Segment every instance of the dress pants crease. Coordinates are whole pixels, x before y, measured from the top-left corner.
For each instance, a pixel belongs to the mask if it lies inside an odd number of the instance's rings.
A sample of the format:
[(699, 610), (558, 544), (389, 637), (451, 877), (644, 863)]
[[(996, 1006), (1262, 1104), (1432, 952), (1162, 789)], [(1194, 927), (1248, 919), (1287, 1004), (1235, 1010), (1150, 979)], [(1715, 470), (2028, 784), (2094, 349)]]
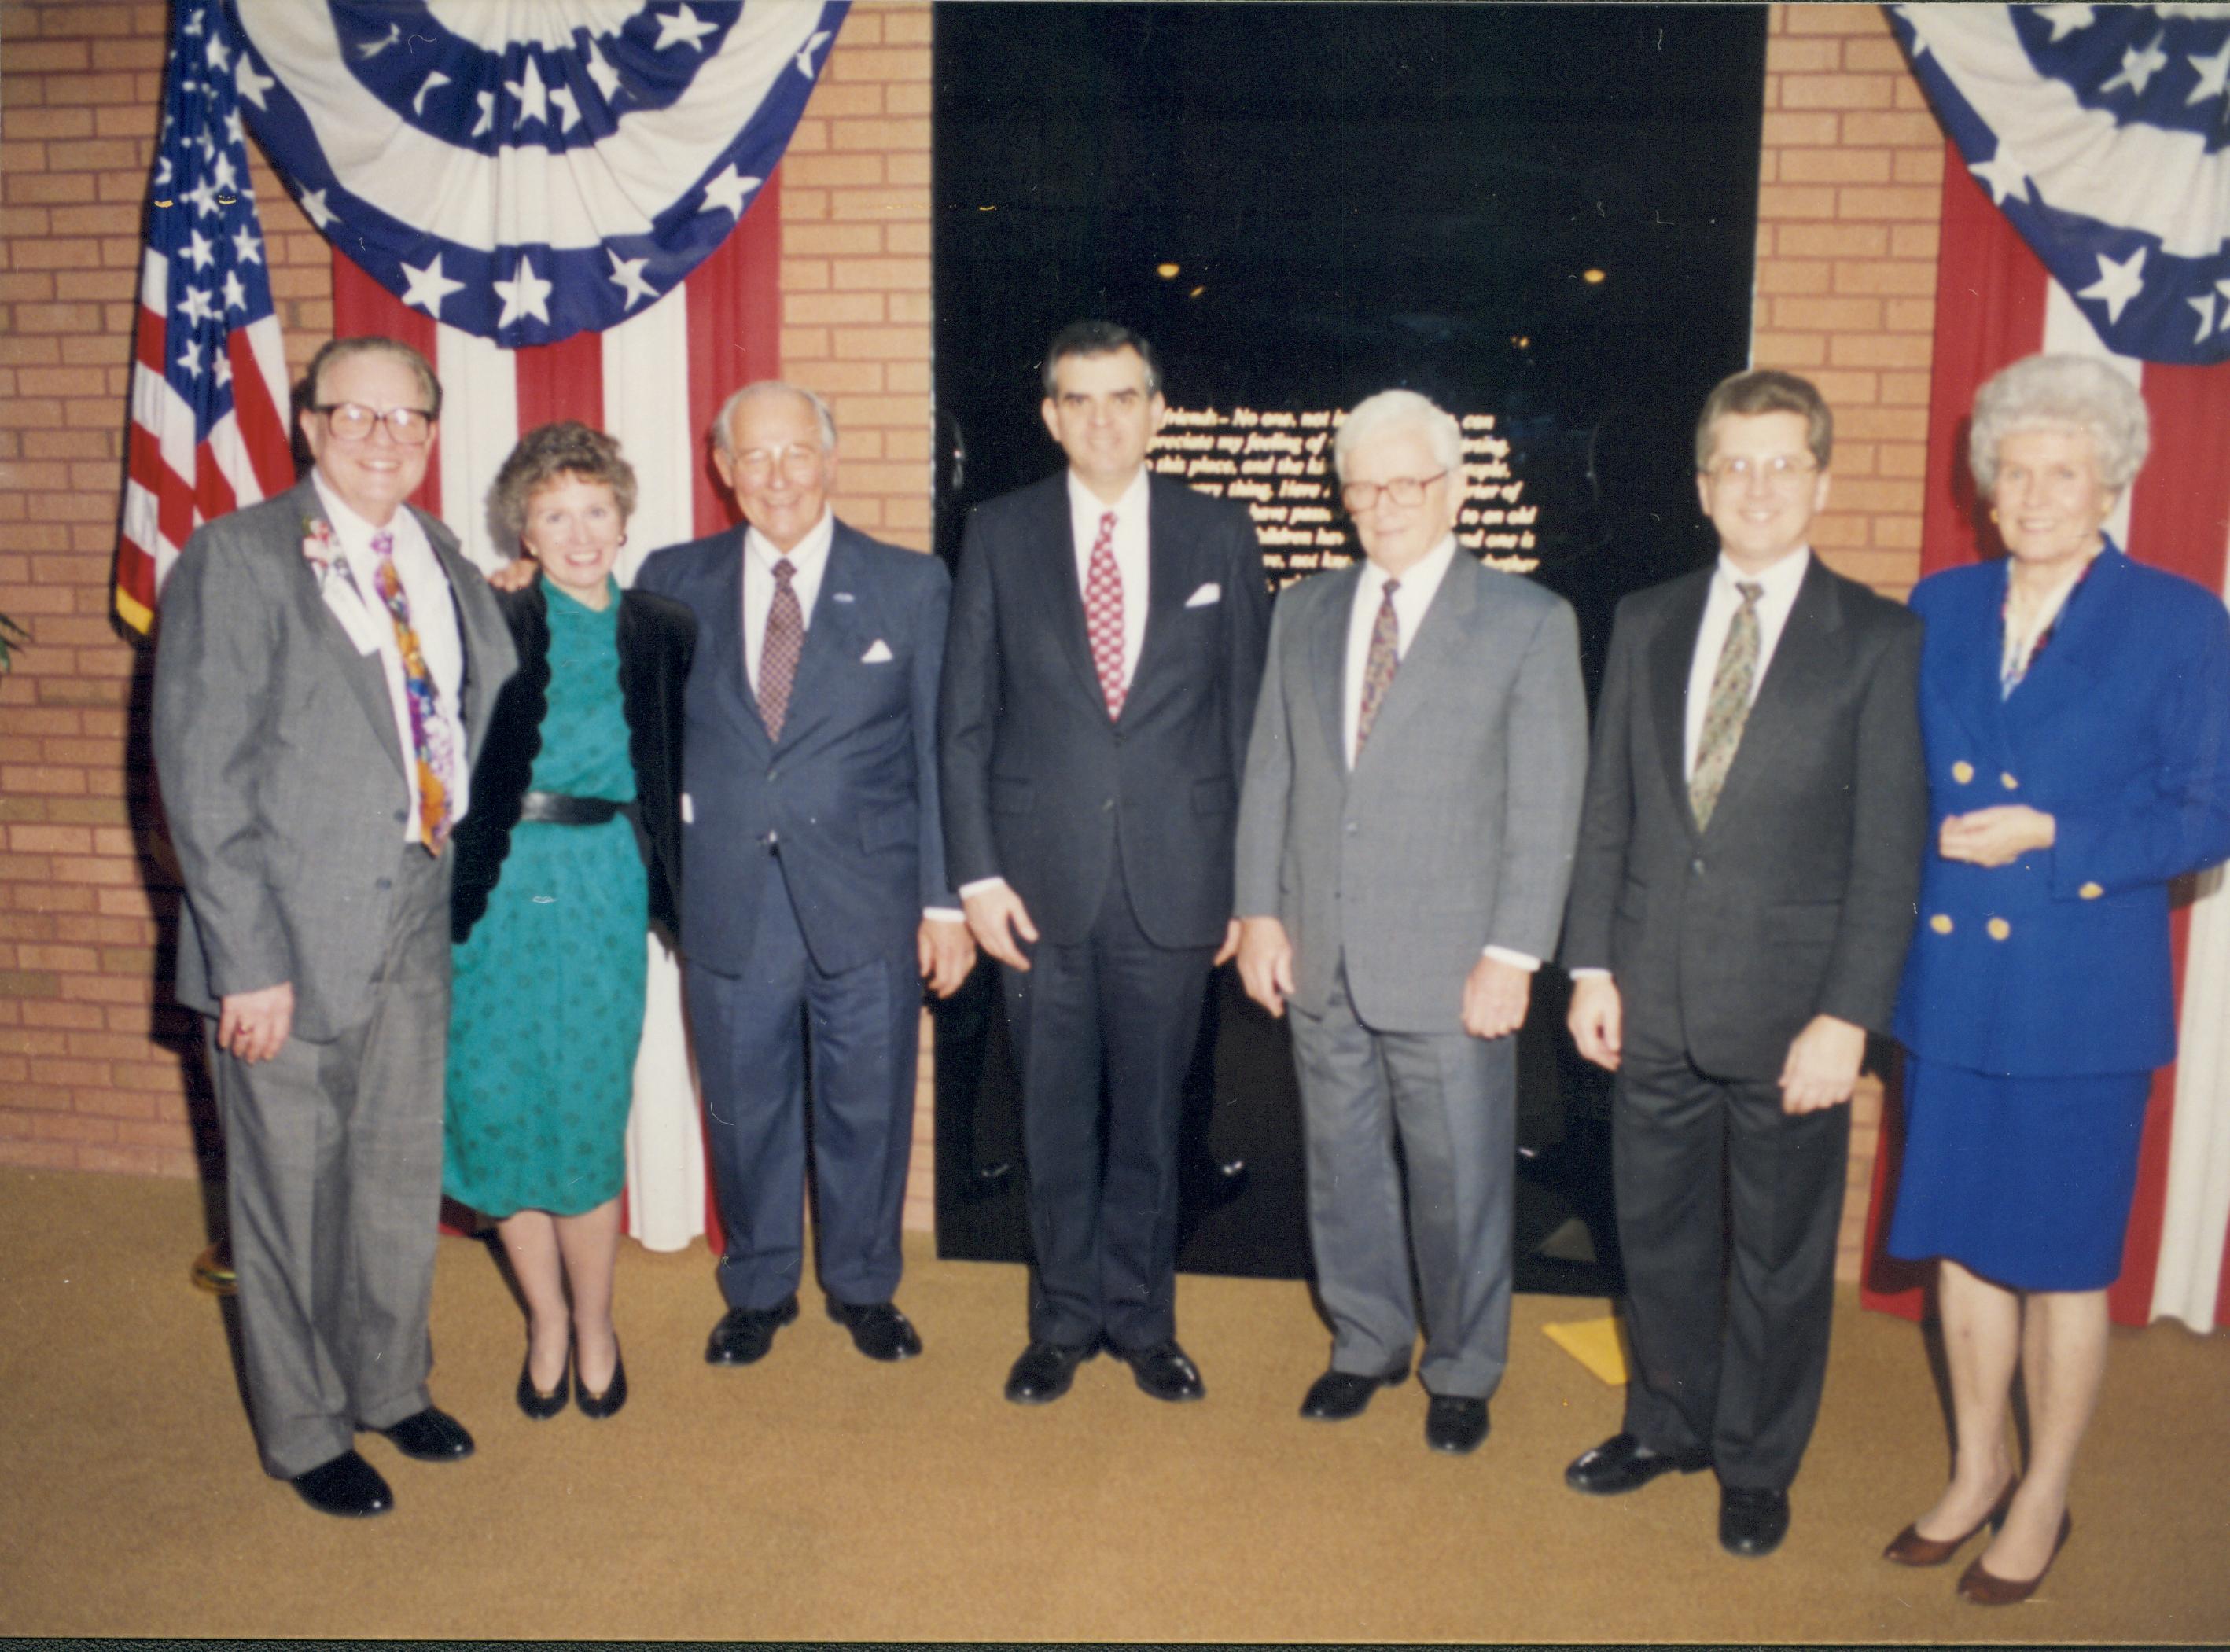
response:
[[(1030, 1277), (1029, 1326), (1032, 1339), (1074, 1347), (1104, 1338), (1121, 1352), (1139, 1352), (1175, 1337), (1174, 1280), (1178, 1188), (1176, 1147), (1183, 1087), (1200, 1027), (1214, 947), (1169, 948), (1155, 945), (1138, 925), (1118, 853), (1108, 874), (1093, 928), (1077, 944), (1034, 945), (1029, 971), (1001, 971), (1022, 1091), (1028, 1195), (1034, 1258)], [(1103, 1150), (1102, 1081), (1106, 1094)]]
[(426, 1408), (431, 1356), (428, 1324), (441, 1197), (442, 1100), (449, 1005), (448, 862), (412, 845), (400, 851), (388, 935), (366, 1021), (327, 1042), (291, 1036), (271, 1061), (248, 1066), (217, 1046), (215, 1019), (206, 1020), (207, 1054), (227, 1139), (227, 1195), (251, 1410), (267, 1468), (288, 1479), (350, 1449), (356, 1427), (385, 1428)]

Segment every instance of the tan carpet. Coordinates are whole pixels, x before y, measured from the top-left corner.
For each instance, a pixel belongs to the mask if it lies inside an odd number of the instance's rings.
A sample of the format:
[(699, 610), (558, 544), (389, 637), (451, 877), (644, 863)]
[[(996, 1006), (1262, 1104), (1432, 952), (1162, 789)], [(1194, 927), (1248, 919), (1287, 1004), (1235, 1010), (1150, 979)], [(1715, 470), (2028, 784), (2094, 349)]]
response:
[(1522, 1297), (1492, 1440), (1474, 1458), (1450, 1461), (1422, 1447), (1421, 1390), (1390, 1391), (1358, 1423), (1325, 1428), (1293, 1416), (1327, 1341), (1299, 1285), (1189, 1277), (1181, 1283), (1181, 1326), (1211, 1391), (1200, 1406), (1155, 1405), (1109, 1360), (1089, 1364), (1064, 1402), (1027, 1412), (999, 1398), (1023, 1318), (1018, 1268), (938, 1262), (919, 1242), (901, 1299), (929, 1344), (925, 1358), (893, 1369), (860, 1359), (812, 1297), (766, 1363), (742, 1372), (705, 1366), (701, 1340), (719, 1310), (705, 1253), (622, 1252), (620, 1317), (635, 1398), (614, 1421), (528, 1423), (511, 1404), (523, 1333), (487, 1252), (470, 1241), (442, 1243), (435, 1299), (436, 1397), (476, 1430), (479, 1455), (455, 1468), (409, 1464), (371, 1436), (364, 1449), (395, 1483), (397, 1511), (362, 1525), (317, 1517), (256, 1467), (217, 1303), (186, 1283), (203, 1237), (199, 1190), (177, 1183), (9, 1170), (0, 1180), (0, 1634), (550, 1637), (1731, 1641), (2224, 1641), (2230, 1630), (2230, 1338), (2198, 1339), (2170, 1325), (2117, 1337), (2106, 1397), (2074, 1489), (2075, 1538), (2036, 1601), (1991, 1613), (1954, 1598), (1952, 1570), (1911, 1573), (1876, 1559), (1881, 1543), (1933, 1497), (1946, 1462), (1943, 1429), (1919, 1333), (1843, 1301), (1826, 1406), (1779, 1556), (1746, 1563), (1718, 1550), (1709, 1475), (1599, 1502), (1562, 1487), (1563, 1463), (1617, 1425), (1620, 1399), (1539, 1331), (1601, 1305)]

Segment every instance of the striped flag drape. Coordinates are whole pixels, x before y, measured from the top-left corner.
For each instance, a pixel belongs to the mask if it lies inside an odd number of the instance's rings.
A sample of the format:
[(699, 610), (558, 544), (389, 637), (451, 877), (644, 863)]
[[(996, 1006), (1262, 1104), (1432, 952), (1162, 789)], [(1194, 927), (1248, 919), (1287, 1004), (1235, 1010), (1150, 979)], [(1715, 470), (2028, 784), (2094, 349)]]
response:
[[(2230, 367), (2145, 363), (2110, 352), (2076, 297), (2053, 280), (1955, 145), (1947, 145), (1931, 388), (1923, 573), (1963, 564), (1980, 556), (1976, 503), (1963, 459), (1967, 416), (1982, 382), (2011, 361), (2041, 350), (2089, 354), (2108, 361), (2139, 385), (2152, 415), (2150, 458), (2108, 530), (2136, 557), (2224, 592), (2230, 551)], [(2169, 1316), (2202, 1332), (2230, 1320), (2230, 1041), (2223, 1025), (2230, 1006), (2230, 903), (2216, 872), (2181, 892), (2172, 926), (2181, 1026), (2180, 1058), (2153, 1085), (2122, 1277), (2109, 1295), (2114, 1320), (2133, 1326)], [(1926, 1268), (1891, 1260), (1881, 1251), (1901, 1142), (1892, 1094), (1883, 1121), (1868, 1226), (1862, 1299), (1870, 1307), (1917, 1317)]]
[(124, 508), (114, 571), (113, 603), (119, 619), (143, 635), (151, 629), (161, 582), (192, 531), (203, 522), (293, 486), (287, 371), (231, 74), (237, 50), (223, 15), (214, 5), (180, 0), (174, 9), (158, 151), (149, 192), (136, 321)]

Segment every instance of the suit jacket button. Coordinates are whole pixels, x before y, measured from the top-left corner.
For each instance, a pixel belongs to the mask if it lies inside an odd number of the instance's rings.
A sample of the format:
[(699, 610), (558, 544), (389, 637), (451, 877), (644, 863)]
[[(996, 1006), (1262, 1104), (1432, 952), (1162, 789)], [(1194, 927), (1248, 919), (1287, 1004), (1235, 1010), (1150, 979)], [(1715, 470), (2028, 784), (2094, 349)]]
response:
[(1103, 811), (1112, 811), (1115, 807), (1115, 799), (1109, 797), (1103, 801)]
[(399, 809), (395, 812), (394, 818), (397, 824), (408, 824), (408, 810), (404, 809)]
[(777, 782), (779, 776), (779, 768), (770, 768), (767, 778), (770, 783)]
[(2078, 893), (2080, 899), (2090, 900), (2100, 898), (2104, 893), (2103, 886), (2095, 881), (2087, 881), (2079, 887)]
[(2002, 772), (2000, 778), (2002, 787), (2008, 791), (2018, 790), (2020, 782), (2009, 772)]
[(2011, 933), (2009, 923), (2002, 918), (1992, 918), (1987, 925), (1988, 932), (1994, 940), (2005, 941)]
[(1699, 876), (1705, 874), (1706, 869), (1705, 861), (1700, 858), (1692, 859), (1691, 867), (1692, 874)]
[(1963, 759), (1954, 763), (1951, 766), (1950, 772), (1955, 782), (1963, 785), (1969, 783), (1974, 778), (1975, 771), (1972, 764)]
[(1930, 927), (1936, 934), (1943, 935), (1952, 933), (1954, 927), (1954, 921), (1949, 914), (1938, 913), (1930, 919)]
[(376, 887), (381, 890), (390, 889), (392, 886), (392, 880), (387, 877), (381, 877), (377, 881)]

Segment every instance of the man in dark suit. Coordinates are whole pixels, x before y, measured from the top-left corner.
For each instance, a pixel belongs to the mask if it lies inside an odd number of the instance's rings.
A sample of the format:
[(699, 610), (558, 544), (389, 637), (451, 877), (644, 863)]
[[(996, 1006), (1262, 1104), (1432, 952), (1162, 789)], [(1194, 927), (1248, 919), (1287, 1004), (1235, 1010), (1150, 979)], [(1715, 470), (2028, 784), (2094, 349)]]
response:
[(1853, 1093), (1868, 1031), (1888, 1029), (1917, 895), (1925, 830), (1924, 776), (1916, 708), (1921, 623), (1905, 609), (1829, 571), (1809, 549), (1810, 526), (1827, 500), (1833, 422), (1815, 387), (1787, 373), (1756, 371), (1724, 380), (1706, 401), (1696, 437), (1698, 496), (1721, 540), (1716, 565), (1627, 597), (1616, 616), (1597, 720), (1563, 956), (1576, 981), (1568, 1023), (1583, 1056), (1617, 1073), (1612, 1147), (1633, 1354), (1623, 1429), (1569, 1465), (1568, 1484), (1593, 1494), (1629, 1492), (1666, 1471), (1715, 1468), (1721, 1484), (1720, 1542), (1737, 1555), (1769, 1554), (1789, 1522), (1788, 1493), (1814, 1423), (1824, 1378)]
[(950, 579), (937, 558), (875, 541), (835, 519), (827, 503), (836, 470), (836, 430), (820, 398), (790, 385), (764, 381), (737, 391), (713, 423), (713, 457), (749, 525), (655, 553), (641, 568), (637, 586), (684, 602), (698, 616), (699, 638), (686, 693), (681, 864), (685, 984), (726, 1246), (717, 1275), (729, 1308), (709, 1337), (707, 1362), (736, 1366), (757, 1361), (798, 1311), (807, 1151), (806, 1072), (810, 1061), (818, 1267), (829, 1312), (867, 1357), (890, 1362), (919, 1353), (920, 1338), (895, 1302), (918, 1056), (921, 978), (941, 997), (964, 981), (976, 955), (946, 877), (934, 733)]
[(168, 825), (184, 880), (176, 993), (206, 1018), (209, 1062), (226, 1134), (228, 1197), (251, 1410), (266, 1465), (321, 1513), (364, 1517), (392, 1506), (387, 1482), (351, 1446), (358, 1429), (378, 1431), (411, 1458), (454, 1462), (474, 1449), (467, 1430), (429, 1401), (429, 1310), (442, 1169), (442, 1088), (450, 1006), (449, 836), (467, 809), (469, 768), (516, 654), (493, 596), (443, 525), (403, 503), (425, 474), (440, 413), (440, 384), (419, 353), (389, 339), (332, 340), (311, 362), (300, 421), (314, 472), (288, 493), (210, 522), (190, 540), (164, 590), (154, 681), (153, 745)]
[[(1158, 366), (1145, 340), (1113, 324), (1086, 321), (1057, 335), (1045, 358), (1043, 419), (1070, 461), (1065, 473), (984, 504), (969, 519), (954, 594), (941, 711), (947, 854), (976, 939), (1000, 964), (1020, 1074), (1033, 1244), (1028, 1342), (1006, 1384), (1010, 1401), (1043, 1404), (1067, 1391), (1077, 1365), (1105, 1345), (1130, 1365), (1142, 1390), (1165, 1401), (1201, 1397), (1201, 1375), (1176, 1339), (1174, 1292), (1180, 1089), (1197, 1036), (1208, 971), (1236, 949), (1231, 861), (1239, 778), (1261, 672), (1269, 605), (1256, 537), (1245, 510), (1147, 472), (1144, 454), (1164, 415)], [(1099, 1094), (1104, 1075), (1108, 1102), (1103, 1156)]]
[(1475, 1449), (1488, 1433), (1488, 1401), (1506, 1365), (1511, 1300), (1517, 1031), (1525, 1016), (1533, 973), (1555, 947), (1586, 771), (1586, 708), (1570, 607), (1537, 584), (1479, 565), (1454, 537), (1466, 492), (1461, 432), (1453, 418), (1417, 393), (1395, 389), (1366, 399), (1349, 412), (1334, 442), (1334, 460), (1367, 561), (1305, 581), (1279, 601), (1249, 751), (1236, 854), (1241, 975), (1251, 997), (1278, 1016), (1289, 998), (1307, 1151), (1310, 1229), (1320, 1300), (1335, 1332), (1331, 1363), (1302, 1402), (1304, 1416), (1333, 1422), (1358, 1416), (1380, 1386), (1405, 1382), (1416, 1335), (1411, 1259), (1428, 1338), (1421, 1364), (1429, 1446), (1458, 1454)]

